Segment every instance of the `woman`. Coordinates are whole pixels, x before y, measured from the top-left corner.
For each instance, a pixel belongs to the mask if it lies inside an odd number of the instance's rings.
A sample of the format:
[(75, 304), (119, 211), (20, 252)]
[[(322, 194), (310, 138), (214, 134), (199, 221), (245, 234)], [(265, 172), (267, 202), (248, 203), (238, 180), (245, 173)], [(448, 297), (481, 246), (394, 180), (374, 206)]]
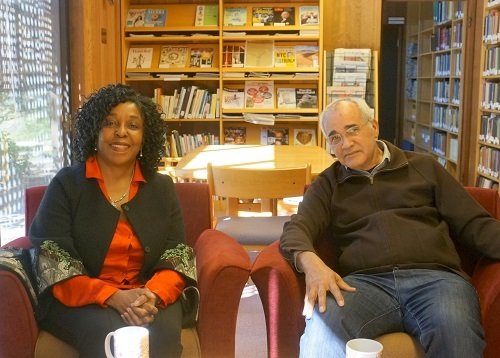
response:
[(150, 357), (178, 357), (181, 353), (180, 334), (183, 318), (181, 295), (186, 288), (196, 284), (193, 250), (184, 244), (184, 228), (180, 208), (171, 178), (157, 173), (157, 166), (161, 156), (166, 128), (161, 116), (152, 100), (137, 93), (128, 86), (117, 84), (100, 89), (87, 100), (77, 113), (73, 153), (76, 164), (59, 171), (50, 183), (30, 230), (30, 238), (37, 250), (35, 264), (40, 296), (39, 322), (41, 327), (75, 347), (82, 357), (99, 357), (104, 355), (103, 345), (106, 334), (126, 325), (147, 326), (150, 333)]

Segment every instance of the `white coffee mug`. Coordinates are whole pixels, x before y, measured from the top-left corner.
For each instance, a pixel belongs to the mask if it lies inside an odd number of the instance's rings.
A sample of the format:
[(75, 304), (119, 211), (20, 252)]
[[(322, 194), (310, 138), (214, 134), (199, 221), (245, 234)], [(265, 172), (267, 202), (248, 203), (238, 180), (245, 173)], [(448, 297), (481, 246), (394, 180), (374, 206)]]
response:
[[(149, 332), (146, 328), (137, 326), (128, 326), (116, 330), (107, 334), (104, 344), (105, 352), (107, 358), (149, 358)], [(113, 338), (113, 349), (114, 355), (111, 351), (111, 338)]]
[(347, 342), (346, 347), (346, 358), (381, 358), (382, 356), (383, 347), (382, 344), (375, 340), (359, 338), (360, 339), (353, 339)]

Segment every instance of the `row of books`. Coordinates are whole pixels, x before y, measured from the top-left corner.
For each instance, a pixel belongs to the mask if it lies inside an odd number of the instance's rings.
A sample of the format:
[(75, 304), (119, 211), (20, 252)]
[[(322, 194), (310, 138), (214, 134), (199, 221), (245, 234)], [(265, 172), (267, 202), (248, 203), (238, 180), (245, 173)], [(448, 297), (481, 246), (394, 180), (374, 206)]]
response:
[[(251, 8), (251, 18), (252, 26), (292, 26), (298, 24), (302, 26), (315, 25), (319, 25), (320, 21), (319, 12), (319, 7), (316, 5), (302, 5), (297, 8), (292, 6), (283, 7), (255, 6)], [(248, 8), (241, 6), (239, 7), (228, 7), (224, 8), (224, 26), (248, 26)], [(296, 17), (298, 14), (298, 20)]]
[[(158, 67), (161, 68), (181, 68), (190, 67), (205, 68), (213, 66), (214, 48), (208, 47), (166, 46), (161, 46)], [(137, 69), (152, 68), (153, 60), (154, 47), (130, 47), (127, 62), (127, 69)]]
[(319, 47), (315, 45), (305, 45), (285, 46), (275, 45), (274, 41), (248, 41), (244, 44), (228, 44), (223, 46), (223, 50), (222, 67), (242, 68), (247, 67), (267, 68), (274, 67), (293, 68), (298, 67), (319, 68)]
[(433, 109), (433, 113), (432, 122), (433, 127), (443, 129), (449, 131), (453, 133), (458, 133), (459, 129), (460, 121), (460, 113), (458, 108), (439, 105), (435, 105)]
[[(319, 6), (315, 5), (302, 5), (297, 8), (293, 6), (279, 7), (255, 6), (251, 8), (251, 20), (252, 26), (292, 26), (298, 24), (302, 26), (320, 25)], [(130, 8), (127, 13), (126, 23), (126, 27), (163, 27), (167, 26), (168, 8)], [(217, 4), (208, 4), (206, 5), (197, 5), (195, 9), (194, 26), (217, 26), (219, 21), (218, 17), (219, 11)], [(247, 26), (249, 21), (249, 9), (245, 6), (229, 7), (224, 8), (223, 20), (224, 26)]]
[(289, 108), (317, 108), (317, 92), (316, 88), (300, 87), (302, 88), (286, 87), (277, 87), (275, 90), (275, 85), (273, 81), (265, 80), (267, 81), (246, 81), (244, 88), (232, 88), (224, 87), (222, 97), (222, 107), (225, 109), (272, 109), (277, 107), (282, 109)]
[(489, 115), (485, 114), (481, 116), (481, 124), (479, 138), (480, 141), (496, 145), (500, 145), (500, 116), (495, 114), (491, 114)]
[(500, 38), (500, 13), (496, 10), (494, 10), (485, 16), (484, 21), (483, 37), (483, 41), (487, 43), (496, 43)]
[[(309, 128), (293, 128), (292, 138), (290, 140), (290, 129), (286, 127), (264, 127), (260, 129), (260, 144), (263, 145), (290, 145), (288, 144), (307, 146), (312, 146), (316, 145), (316, 130)], [(224, 144), (246, 144), (246, 127), (242, 126), (237, 126), (235, 127), (229, 126), (224, 128)]]
[(166, 153), (165, 153), (167, 157), (181, 157), (192, 151), (200, 146), (207, 145), (218, 144), (220, 143), (219, 136), (211, 133), (185, 134), (181, 134), (176, 130), (172, 130), (170, 134), (167, 138), (166, 145)]
[(433, 19), (434, 23), (440, 23), (449, 21), (455, 18), (459, 19), (463, 17), (463, 6), (464, 8), (463, 0), (456, 1), (433, 1)]
[(478, 172), (479, 172), (494, 178), (497, 179), (499, 178), (500, 168), (500, 150), (491, 147), (481, 146), (479, 152), (479, 157)]
[(447, 143), (446, 140), (447, 136), (446, 132), (433, 131), (433, 135), (432, 146), (432, 151), (437, 154), (443, 156), (447, 155), (446, 154), (446, 147)]
[(487, 49), (486, 48), (486, 53), (484, 67), (483, 75), (487, 76), (494, 75), (499, 75), (500, 73), (500, 47), (491, 47)]
[[(163, 27), (167, 26), (168, 8), (146, 8), (148, 9), (140, 8), (130, 8), (127, 13), (126, 23), (126, 27)], [(194, 26), (218, 26), (218, 14), (219, 12), (217, 4), (209, 4), (207, 5), (198, 5), (195, 9), (195, 17)]]
[(169, 119), (199, 118), (202, 119), (219, 118), (219, 89), (214, 93), (206, 89), (200, 88), (196, 85), (192, 85), (190, 86), (183, 86), (179, 88), (175, 88), (173, 94), (169, 95), (162, 94), (162, 88), (155, 88), (154, 102), (161, 106), (163, 111)]
[(482, 107), (485, 109), (494, 109), (496, 110), (500, 109), (500, 83), (495, 82), (483, 81), (483, 88)]
[[(275, 46), (274, 41), (248, 41), (244, 44), (223, 45), (223, 67), (248, 68), (319, 68), (319, 47), (315, 45)], [(164, 45), (160, 49), (158, 68), (213, 68), (215, 48), (211, 47)], [(153, 68), (154, 47), (130, 47), (126, 66), (128, 70)]]

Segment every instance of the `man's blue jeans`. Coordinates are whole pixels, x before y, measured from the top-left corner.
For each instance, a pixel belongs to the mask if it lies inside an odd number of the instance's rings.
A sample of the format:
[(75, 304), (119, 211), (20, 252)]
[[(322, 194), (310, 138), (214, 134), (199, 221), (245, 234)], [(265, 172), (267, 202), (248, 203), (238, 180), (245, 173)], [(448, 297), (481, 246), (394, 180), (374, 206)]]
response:
[(463, 358), (481, 357), (485, 346), (483, 329), (480, 323), (480, 310), (477, 294), (473, 286), (459, 275), (444, 271), (421, 269), (395, 269), (391, 272), (376, 274), (355, 274), (344, 277), (345, 282), (358, 289), (352, 293), (342, 291), (346, 305), (339, 307), (331, 294), (328, 294), (326, 312), (319, 313), (316, 305), (312, 317), (306, 321), (306, 328), (300, 343), (300, 357), (345, 357), (345, 345), (348, 340), (355, 338), (374, 338), (385, 333), (396, 332), (407, 332), (418, 340), (426, 353), (426, 357)]

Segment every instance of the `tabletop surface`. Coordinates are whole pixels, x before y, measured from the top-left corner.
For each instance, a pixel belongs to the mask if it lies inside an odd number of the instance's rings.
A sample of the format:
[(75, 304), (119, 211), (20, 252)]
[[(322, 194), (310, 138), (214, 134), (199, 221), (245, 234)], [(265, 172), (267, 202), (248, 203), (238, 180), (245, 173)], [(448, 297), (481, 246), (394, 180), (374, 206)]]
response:
[(325, 169), (331, 165), (334, 161), (333, 157), (323, 148), (316, 146), (282, 145), (224, 145), (208, 145), (200, 147), (182, 157), (175, 168), (175, 176), (187, 179), (207, 179), (206, 167), (209, 162), (216, 166), (230, 166), (248, 168), (272, 168), (299, 167), (310, 163), (313, 178)]

